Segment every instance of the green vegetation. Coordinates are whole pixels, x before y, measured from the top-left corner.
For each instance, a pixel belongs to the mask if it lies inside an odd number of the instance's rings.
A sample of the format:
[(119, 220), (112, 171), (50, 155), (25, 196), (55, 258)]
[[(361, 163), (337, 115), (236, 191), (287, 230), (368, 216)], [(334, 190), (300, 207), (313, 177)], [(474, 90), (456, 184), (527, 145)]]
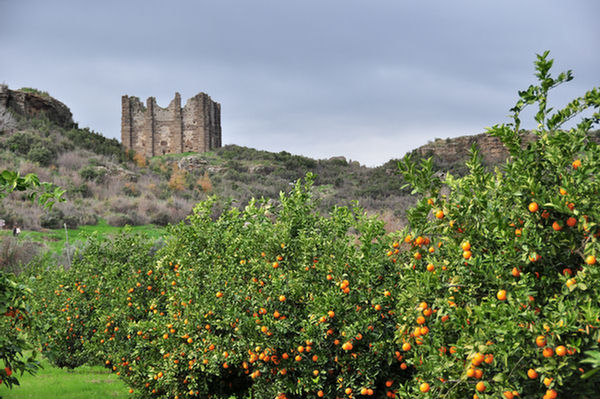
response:
[(39, 90), (35, 88), (27, 87), (23, 87), (19, 89), (19, 91), (27, 93), (35, 94), (44, 97), (50, 97), (49, 93), (48, 92)]
[(73, 370), (55, 368), (45, 359), (40, 360), (41, 369), (34, 375), (25, 374), (20, 379), (20, 385), (9, 389), (4, 386), (0, 386), (0, 397), (7, 399), (90, 399), (129, 398), (128, 389), (113, 373), (99, 366), (83, 366)]
[[(492, 171), (473, 146), (463, 175), (438, 174), (433, 160), (408, 156), (397, 164), (405, 182), (420, 198), (408, 213), (405, 229), (387, 234), (382, 220), (357, 205), (320, 207), (336, 187), (352, 188), (343, 181), (330, 181), (326, 171), (349, 176), (357, 166), (340, 159), (317, 161), (283, 152), (274, 154), (230, 146), (194, 159), (184, 156), (148, 159), (136, 158), (138, 176), (120, 190), (132, 201), (116, 200), (113, 210), (129, 217), (144, 194), (137, 185), (152, 172), (169, 180), (156, 194), (185, 193), (195, 178), (204, 193), (217, 187), (206, 166), (219, 169), (220, 178), (252, 185), (256, 174), (287, 180), (292, 170), (309, 170), (303, 182), (299, 180), (276, 198), (249, 199), (244, 207), (210, 198), (197, 204), (187, 221), (169, 227), (163, 243), (128, 229), (108, 239), (105, 235), (113, 229), (102, 223), (103, 236), (93, 233), (65, 268), (48, 255), (31, 262), (19, 278), (0, 274), (0, 352), (4, 365), (0, 377), (8, 387), (17, 383), (15, 371), (36, 371), (36, 360), (22, 355), (27, 348), (38, 347), (52, 365), (78, 370), (85, 364), (110, 370), (131, 388), (133, 396), (141, 399), (230, 398), (280, 399), (329, 398), (421, 398), (592, 399), (600, 385), (600, 265), (600, 210), (597, 199), (600, 188), (600, 149), (590, 129), (600, 121), (600, 90), (594, 88), (557, 111), (548, 107), (549, 90), (572, 79), (571, 71), (552, 77), (546, 52), (534, 62), (539, 83), (519, 92), (510, 123), (492, 126), (487, 133), (500, 139), (511, 157)], [(524, 146), (520, 128), (521, 111), (535, 105), (536, 138)], [(25, 190), (37, 180), (3, 173), (3, 179), (17, 183), (0, 185), (0, 196), (15, 187)], [(89, 185), (98, 175), (72, 158)], [(582, 111), (589, 115), (569, 130), (562, 126)], [(105, 157), (85, 164), (107, 169)], [(325, 176), (316, 178), (310, 171), (322, 168)], [(263, 171), (275, 164), (285, 168)]]
[[(94, 234), (105, 239), (109, 239), (121, 233), (126, 229), (133, 233), (146, 234), (149, 238), (157, 240), (161, 238), (166, 234), (166, 230), (160, 226), (150, 225), (118, 227), (108, 225), (106, 221), (101, 219), (97, 225), (91, 225), (81, 226), (75, 229), (67, 229), (66, 235), (64, 228), (52, 229), (41, 231), (22, 231), (19, 237), (20, 241), (28, 241), (40, 244), (46, 247), (49, 252), (59, 254), (64, 250), (66, 243), (66, 236), (68, 235), (70, 245), (78, 247), (87, 240), (88, 237)], [(4, 237), (8, 238), (12, 235), (12, 231), (6, 230), (0, 230), (0, 237)]]
[[(361, 207), (336, 207), (323, 214), (314, 197), (331, 189), (330, 185), (317, 185), (311, 172), (276, 201), (252, 200), (244, 207), (219, 209), (215, 199), (199, 202), (189, 220), (172, 227), (164, 247), (156, 249), (147, 237), (131, 234), (118, 235), (112, 240), (90, 239), (67, 270), (39, 261), (24, 276), (34, 290), (26, 298), (37, 318), (28, 331), (38, 338), (45, 355), (58, 366), (73, 367), (89, 362), (108, 368), (125, 381), (139, 398), (186, 398), (190, 397), (278, 399), (323, 398), (458, 398), (589, 399), (597, 395), (600, 373), (596, 373), (600, 349), (600, 309), (599, 228), (600, 150), (589, 134), (592, 124), (600, 122), (600, 91), (595, 88), (557, 112), (548, 108), (548, 90), (571, 79), (571, 72), (550, 76), (551, 62), (544, 53), (535, 61), (539, 84), (520, 92), (511, 123), (491, 127), (488, 133), (499, 138), (510, 152), (511, 159), (490, 173), (473, 147), (465, 176), (436, 175), (432, 160), (421, 160), (418, 167), (409, 156), (399, 164), (404, 179), (421, 198), (408, 214), (408, 228), (387, 235), (379, 218), (367, 216)], [(522, 147), (519, 127), (522, 108), (536, 104), (537, 140)], [(561, 130), (562, 123), (591, 108), (591, 115), (569, 130)], [(222, 161), (232, 169), (243, 171), (237, 148)], [(278, 155), (285, 163), (312, 166), (284, 152)], [(333, 159), (341, 169), (348, 163)]]

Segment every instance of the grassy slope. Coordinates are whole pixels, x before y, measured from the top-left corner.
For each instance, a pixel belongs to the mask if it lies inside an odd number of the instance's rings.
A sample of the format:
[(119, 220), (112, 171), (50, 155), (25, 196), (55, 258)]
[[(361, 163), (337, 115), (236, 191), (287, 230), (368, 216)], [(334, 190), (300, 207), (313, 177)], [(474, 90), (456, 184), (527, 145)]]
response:
[[(47, 246), (49, 251), (58, 253), (62, 251), (66, 243), (66, 235), (64, 229), (50, 230), (49, 229), (41, 232), (24, 230), (19, 237), (22, 240), (27, 240), (44, 244)], [(79, 242), (85, 241), (86, 237), (94, 232), (103, 237), (107, 237), (117, 234), (125, 228), (109, 226), (104, 220), (100, 220), (98, 224), (94, 226), (87, 225), (74, 229), (67, 229), (69, 241), (71, 246)], [(157, 239), (164, 235), (165, 231), (163, 227), (152, 225), (127, 227), (133, 232), (147, 234), (149, 237)], [(8, 237), (12, 235), (12, 230), (0, 230), (0, 237)]]
[(129, 388), (113, 374), (106, 369), (101, 367), (82, 366), (74, 370), (59, 369), (50, 365), (47, 360), (41, 358), (41, 364), (43, 368), (34, 376), (26, 374), (19, 377), (21, 385), (8, 389), (5, 385), (0, 386), (0, 397), (7, 399), (94, 399), (125, 398), (129, 397)]

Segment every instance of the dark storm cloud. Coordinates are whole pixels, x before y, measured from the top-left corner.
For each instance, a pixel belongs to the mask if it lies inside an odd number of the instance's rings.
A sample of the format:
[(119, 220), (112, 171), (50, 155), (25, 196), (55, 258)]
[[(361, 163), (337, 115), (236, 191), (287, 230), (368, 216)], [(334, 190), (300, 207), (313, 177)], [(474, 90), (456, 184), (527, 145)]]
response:
[(33, 86), (49, 92), (70, 106), (78, 122), (114, 138), (120, 135), (120, 95), (156, 96), (159, 104), (166, 107), (176, 90), (186, 99), (203, 90), (223, 105), (223, 141), (276, 151), (284, 150), (322, 158), (341, 154), (368, 164), (380, 164), (434, 138), (478, 133), (492, 123), (503, 122), (518, 90), (532, 83), (534, 54), (549, 49), (556, 60), (556, 70), (574, 68), (576, 79), (570, 88), (559, 90), (559, 104), (597, 84), (600, 61), (597, 43), (600, 32), (594, 16), (600, 15), (600, 5), (595, 1), (566, 2), (554, 1), (506, 1), (500, 2), (462, 1), (280, 1), (120, 1), (89, 2), (73, 1), (0, 1), (0, 14), (4, 15), (0, 31), (0, 78), (12, 87)]

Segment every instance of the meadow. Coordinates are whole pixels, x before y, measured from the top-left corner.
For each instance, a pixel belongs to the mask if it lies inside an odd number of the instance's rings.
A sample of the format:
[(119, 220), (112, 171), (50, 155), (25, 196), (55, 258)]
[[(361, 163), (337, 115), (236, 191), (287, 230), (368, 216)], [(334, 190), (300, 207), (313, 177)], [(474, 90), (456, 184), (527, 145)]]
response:
[(0, 385), (0, 397), (7, 399), (91, 399), (127, 398), (129, 394), (129, 388), (113, 374), (106, 369), (98, 366), (91, 366), (85, 365), (72, 370), (54, 367), (43, 356), (38, 356), (41, 368), (35, 375), (25, 374), (19, 378), (20, 386), (16, 386), (12, 389), (8, 389), (5, 385)]
[[(30, 241), (41, 244), (45, 250), (54, 253), (61, 253), (65, 247), (68, 238), (70, 246), (77, 246), (85, 241), (90, 235), (95, 234), (101, 237), (110, 238), (124, 231), (125, 227), (120, 227), (110, 226), (104, 219), (100, 219), (97, 225), (84, 225), (74, 229), (44, 229), (41, 231), (35, 231), (23, 230), (19, 236), (19, 240), (24, 241)], [(166, 231), (164, 227), (150, 224), (138, 226), (127, 226), (126, 228), (129, 232), (144, 234), (153, 239), (158, 239), (164, 235)], [(12, 237), (12, 230), (7, 229), (5, 230), (0, 230), (0, 238)]]

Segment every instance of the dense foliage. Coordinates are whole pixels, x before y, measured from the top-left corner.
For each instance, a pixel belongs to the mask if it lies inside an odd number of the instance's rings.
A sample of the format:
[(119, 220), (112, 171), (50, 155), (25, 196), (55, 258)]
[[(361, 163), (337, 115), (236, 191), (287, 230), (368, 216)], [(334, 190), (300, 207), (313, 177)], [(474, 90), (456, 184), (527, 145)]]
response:
[[(26, 300), (27, 292), (26, 286), (17, 282), (13, 275), (0, 271), (0, 358), (4, 367), (0, 371), (0, 384), (5, 384), (10, 387), (19, 382), (15, 373), (34, 372), (37, 367), (34, 356), (25, 358), (24, 351), (31, 348), (30, 344), (24, 334), (30, 323), (29, 306)], [(29, 191), (29, 198), (46, 207), (51, 207), (55, 202), (60, 200), (64, 191), (48, 183), (40, 182), (36, 175), (30, 174), (23, 177), (13, 171), (5, 170), (0, 173), (0, 200), (13, 191)]]
[[(512, 158), (492, 172), (483, 166), (475, 148), (465, 176), (437, 176), (431, 160), (422, 160), (420, 169), (408, 157), (399, 165), (404, 178), (422, 198), (408, 214), (409, 228), (388, 236), (380, 219), (368, 217), (360, 207), (336, 207), (324, 216), (315, 204), (312, 173), (276, 201), (252, 201), (242, 209), (228, 207), (217, 213), (214, 198), (198, 204), (189, 220), (173, 227), (165, 246), (158, 250), (142, 237), (125, 235), (113, 242), (93, 240), (77, 256), (70, 270), (45, 271), (44, 263), (31, 271), (37, 322), (35, 329), (46, 354), (58, 365), (74, 367), (88, 361), (103, 363), (125, 380), (139, 398), (349, 398), (506, 398), (541, 399), (598, 397), (600, 353), (600, 274), (596, 257), (600, 255), (599, 202), (600, 151), (589, 135), (590, 128), (600, 120), (600, 91), (595, 88), (556, 112), (548, 107), (548, 90), (571, 79), (571, 72), (550, 76), (551, 62), (544, 53), (535, 61), (539, 83), (520, 92), (511, 123), (491, 127), (489, 133), (502, 139)], [(535, 142), (521, 144), (520, 113), (526, 106), (537, 104)], [(569, 130), (563, 124), (585, 109), (591, 114)]]

